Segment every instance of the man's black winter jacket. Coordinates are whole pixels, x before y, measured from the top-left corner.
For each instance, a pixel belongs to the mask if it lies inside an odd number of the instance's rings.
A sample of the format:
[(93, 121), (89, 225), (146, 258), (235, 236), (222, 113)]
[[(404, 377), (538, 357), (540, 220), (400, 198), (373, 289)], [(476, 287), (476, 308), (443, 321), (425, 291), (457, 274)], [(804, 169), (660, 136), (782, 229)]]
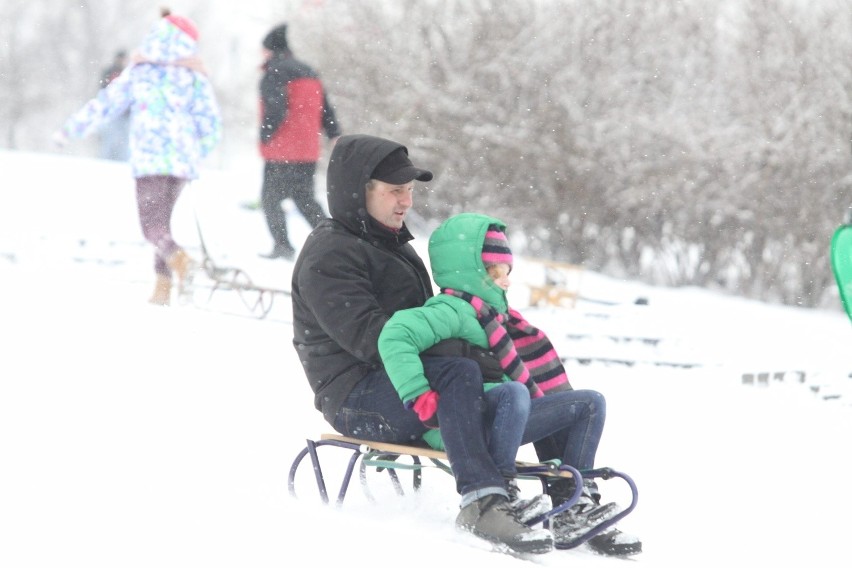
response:
[(405, 225), (398, 234), (374, 221), (366, 212), (366, 186), (375, 167), (381, 160), (401, 145), (383, 139), (365, 135), (347, 135), (338, 139), (329, 162), (327, 181), (328, 204), (332, 218), (321, 221), (307, 239), (295, 264), (292, 283), (292, 296), (294, 329), (293, 342), (315, 397), (315, 405), (332, 425), (338, 410), (356, 383), (370, 371), (382, 367), (377, 345), (379, 334), (386, 321), (397, 310), (420, 306), (433, 294), (430, 277), (423, 262), (409, 243), (413, 238)]

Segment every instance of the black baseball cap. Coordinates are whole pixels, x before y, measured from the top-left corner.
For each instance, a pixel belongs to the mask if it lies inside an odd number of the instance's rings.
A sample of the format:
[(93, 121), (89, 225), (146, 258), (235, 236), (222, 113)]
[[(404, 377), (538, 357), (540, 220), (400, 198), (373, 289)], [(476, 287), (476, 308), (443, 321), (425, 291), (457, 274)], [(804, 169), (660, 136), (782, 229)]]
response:
[(406, 148), (401, 147), (388, 154), (374, 169), (370, 179), (376, 179), (383, 182), (396, 185), (403, 184), (416, 180), (424, 182), (434, 179), (431, 171), (418, 168), (413, 165), (408, 156)]

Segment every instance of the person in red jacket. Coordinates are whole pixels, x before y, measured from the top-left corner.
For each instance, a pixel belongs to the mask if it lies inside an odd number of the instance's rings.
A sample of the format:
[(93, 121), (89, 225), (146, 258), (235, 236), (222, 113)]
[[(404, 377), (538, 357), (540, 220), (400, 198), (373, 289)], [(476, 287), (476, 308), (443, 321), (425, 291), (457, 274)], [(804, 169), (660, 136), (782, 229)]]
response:
[(263, 67), (264, 74), (260, 84), (260, 153), (265, 162), (261, 204), (274, 245), (272, 252), (264, 257), (293, 259), (295, 251), (288, 238), (286, 216), (281, 203), (286, 199), (292, 199), (300, 212), (313, 228), (326, 215), (314, 195), (314, 177), (321, 150), (320, 141), (322, 130), (333, 144), (340, 135), (341, 130), (321, 80), (316, 72), (307, 64), (294, 58), (287, 41), (287, 24), (282, 24), (272, 29), (263, 40), (265, 61)]

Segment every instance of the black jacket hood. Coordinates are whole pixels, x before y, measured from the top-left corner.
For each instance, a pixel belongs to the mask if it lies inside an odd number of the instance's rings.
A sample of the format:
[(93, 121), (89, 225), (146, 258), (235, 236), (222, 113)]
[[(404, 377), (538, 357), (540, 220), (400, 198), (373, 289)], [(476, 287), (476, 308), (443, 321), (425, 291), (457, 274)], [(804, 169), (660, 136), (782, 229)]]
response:
[[(355, 134), (341, 136), (336, 143), (331, 155), (327, 172), (327, 199), (331, 217), (345, 226), (356, 234), (366, 234), (368, 226), (372, 227), (376, 222), (368, 215), (366, 207), (366, 186), (376, 166), (392, 152), (400, 148), (407, 150), (404, 145), (385, 139), (368, 135)], [(403, 232), (409, 232), (404, 225)]]

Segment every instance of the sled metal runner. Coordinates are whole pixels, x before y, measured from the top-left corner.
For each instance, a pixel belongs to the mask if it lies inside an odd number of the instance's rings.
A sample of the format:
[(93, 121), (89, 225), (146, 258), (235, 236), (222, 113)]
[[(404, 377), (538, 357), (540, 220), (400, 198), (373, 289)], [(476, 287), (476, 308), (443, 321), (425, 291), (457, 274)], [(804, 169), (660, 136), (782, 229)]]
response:
[(252, 314), (261, 319), (266, 317), (272, 309), (275, 297), (279, 295), (290, 296), (289, 291), (259, 286), (254, 284), (244, 270), (233, 267), (218, 267), (205, 252), (202, 267), (205, 274), (212, 282), (207, 300), (209, 302), (217, 291), (235, 291), (243, 304)]
[[(336, 497), (336, 505), (341, 506), (347, 493), (356, 464), (360, 461), (359, 472), (360, 482), (369, 501), (375, 501), (367, 483), (367, 468), (373, 468), (378, 472), (386, 471), (397, 494), (405, 495), (397, 470), (412, 471), (412, 487), (415, 492), (422, 486), (422, 469), (433, 468), (451, 474), (446, 453), (429, 448), (368, 441), (335, 434), (323, 434), (319, 440), (307, 439), (305, 447), (298, 453), (291, 466), (288, 479), (288, 489), (292, 497), (297, 497), (295, 484), (297, 472), (305, 457), (309, 455), (320, 497), (325, 504), (329, 504), (329, 496), (318, 452), (322, 446), (352, 451)], [(528, 521), (526, 525), (531, 526), (541, 523), (545, 527), (549, 527), (549, 519), (573, 506), (581, 496), (584, 478), (609, 480), (615, 478), (621, 479), (629, 486), (632, 496), (630, 505), (611, 518), (592, 527), (569, 542), (556, 545), (557, 549), (570, 549), (578, 546), (613, 526), (633, 511), (638, 501), (638, 490), (633, 480), (626, 474), (610, 468), (597, 468), (581, 472), (573, 467), (556, 461), (543, 463), (516, 462), (519, 478), (540, 480), (543, 494), (548, 492), (547, 480), (556, 476), (576, 479), (574, 493), (569, 500)], [(412, 463), (402, 462), (399, 458), (408, 458)]]
[[(275, 296), (290, 296), (290, 291), (260, 286), (254, 284), (246, 272), (240, 268), (232, 267), (223, 267), (216, 265), (209, 253), (202, 234), (200, 224), (196, 217), (196, 223), (202, 256), (201, 268), (212, 283), (207, 299), (209, 303), (216, 291), (231, 291), (235, 292), (249, 312), (260, 319), (265, 318), (272, 309)], [(200, 288), (196, 283), (191, 285), (192, 290)]]

